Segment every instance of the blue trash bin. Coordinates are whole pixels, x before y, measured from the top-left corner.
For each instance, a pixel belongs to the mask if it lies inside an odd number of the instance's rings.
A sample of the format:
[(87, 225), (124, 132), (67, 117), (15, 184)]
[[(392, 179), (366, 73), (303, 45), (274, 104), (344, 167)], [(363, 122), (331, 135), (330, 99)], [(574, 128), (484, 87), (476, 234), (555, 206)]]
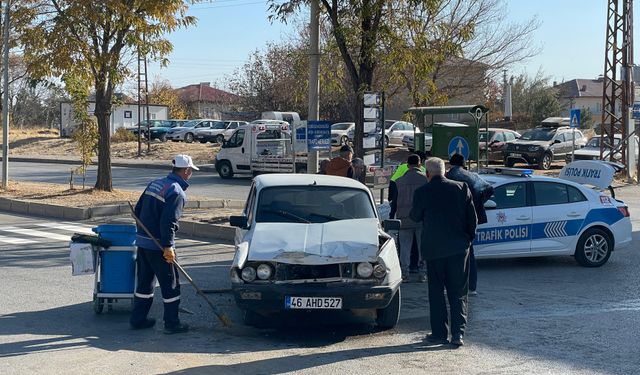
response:
[(136, 249), (135, 245), (136, 225), (121, 225), (105, 224), (91, 229), (102, 238), (111, 241), (112, 247), (100, 252), (100, 293), (133, 293), (135, 288), (135, 259)]

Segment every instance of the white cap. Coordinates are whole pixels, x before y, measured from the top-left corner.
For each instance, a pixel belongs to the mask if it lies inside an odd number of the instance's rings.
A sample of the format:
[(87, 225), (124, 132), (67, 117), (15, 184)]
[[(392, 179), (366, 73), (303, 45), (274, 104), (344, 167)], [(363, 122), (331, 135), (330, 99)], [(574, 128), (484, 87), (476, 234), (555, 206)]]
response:
[(199, 170), (199, 168), (194, 165), (191, 157), (187, 155), (181, 154), (175, 156), (172, 162), (175, 167), (180, 168), (187, 168), (189, 167), (195, 170)]

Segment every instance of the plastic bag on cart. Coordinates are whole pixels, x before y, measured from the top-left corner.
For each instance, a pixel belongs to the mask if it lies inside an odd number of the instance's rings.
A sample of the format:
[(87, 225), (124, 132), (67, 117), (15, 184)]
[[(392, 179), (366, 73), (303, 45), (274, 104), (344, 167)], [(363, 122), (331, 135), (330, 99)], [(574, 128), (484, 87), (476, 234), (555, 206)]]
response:
[(385, 202), (385, 203), (378, 205), (377, 207), (381, 223), (382, 222), (390, 218), (389, 215), (390, 217), (391, 208), (389, 202)]
[(70, 245), (70, 257), (72, 268), (72, 276), (95, 274), (95, 260), (93, 248), (92, 244), (71, 242)]

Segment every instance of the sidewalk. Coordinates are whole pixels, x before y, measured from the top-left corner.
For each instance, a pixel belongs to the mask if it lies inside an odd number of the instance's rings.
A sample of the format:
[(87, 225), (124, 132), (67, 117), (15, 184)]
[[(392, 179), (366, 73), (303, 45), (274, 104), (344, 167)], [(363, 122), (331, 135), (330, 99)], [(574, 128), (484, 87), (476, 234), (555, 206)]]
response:
[[(21, 155), (19, 156), (9, 156), (9, 162), (49, 163), (62, 164), (80, 165), (81, 163), (78, 157), (66, 156), (53, 156), (31, 155)], [(155, 160), (137, 159), (111, 158), (111, 166), (116, 167), (145, 168), (154, 169), (167, 169), (171, 164), (171, 160)], [(203, 164), (198, 166), (201, 171), (216, 173), (215, 164)], [(92, 165), (97, 165), (97, 159), (95, 156), (92, 160)], [(1, 155), (0, 160), (2, 160)]]

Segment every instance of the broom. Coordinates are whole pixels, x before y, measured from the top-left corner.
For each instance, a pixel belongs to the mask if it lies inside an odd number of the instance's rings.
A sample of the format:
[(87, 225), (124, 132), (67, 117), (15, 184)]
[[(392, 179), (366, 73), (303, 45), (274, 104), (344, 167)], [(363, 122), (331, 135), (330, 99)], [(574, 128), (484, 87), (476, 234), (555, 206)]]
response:
[[(230, 319), (225, 315), (219, 312), (218, 310), (209, 299), (203, 292), (196, 284), (190, 276), (174, 258), (173, 263), (176, 267), (185, 277), (189, 282), (195, 289), (200, 296), (205, 300), (212, 310), (213, 312), (222, 323), (226, 327), (230, 327), (231, 323)], [(158, 240), (152, 235), (148, 229), (140, 220), (135, 213), (133, 205), (129, 201), (128, 203), (131, 210), (131, 214), (136, 222), (146, 233), (160, 249), (164, 248), (160, 244)]]

